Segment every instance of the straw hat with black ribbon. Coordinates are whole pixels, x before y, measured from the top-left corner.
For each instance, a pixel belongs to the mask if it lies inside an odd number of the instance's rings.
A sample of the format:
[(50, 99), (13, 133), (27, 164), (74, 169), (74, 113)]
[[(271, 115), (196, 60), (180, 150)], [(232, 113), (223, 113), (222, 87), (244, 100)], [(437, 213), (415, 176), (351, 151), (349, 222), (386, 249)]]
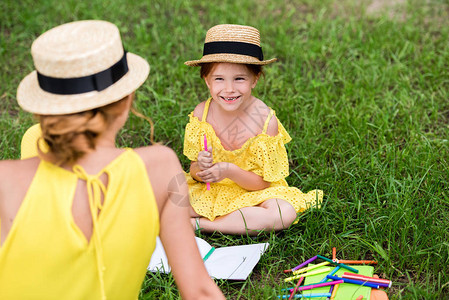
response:
[(260, 65), (265, 65), (278, 60), (275, 58), (264, 60), (263, 53), (260, 43), (260, 33), (256, 28), (248, 26), (229, 24), (221, 24), (210, 28), (207, 32), (204, 45), (202, 58), (198, 60), (186, 61), (185, 64), (189, 66), (199, 66), (204, 63), (219, 62)]
[(105, 21), (95, 20), (87, 20), (68, 23), (56, 27), (44, 33), (33, 42), (31, 52), (36, 70), (27, 75), (20, 83), (17, 92), (18, 103), (24, 110), (32, 113), (48, 115), (57, 115), (74, 113), (84, 111), (103, 106), (115, 102), (132, 93), (145, 81), (149, 73), (150, 67), (144, 59), (134, 54), (125, 52), (123, 46), (118, 28), (113, 24)]

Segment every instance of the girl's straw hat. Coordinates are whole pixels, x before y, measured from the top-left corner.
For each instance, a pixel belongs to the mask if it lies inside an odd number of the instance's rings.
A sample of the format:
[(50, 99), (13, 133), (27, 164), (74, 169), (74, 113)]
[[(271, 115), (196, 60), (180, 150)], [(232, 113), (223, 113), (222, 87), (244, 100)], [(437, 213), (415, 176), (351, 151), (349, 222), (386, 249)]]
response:
[(23, 79), (18, 87), (17, 96), (19, 105), (25, 110), (36, 114), (55, 115), (75, 113), (103, 106), (115, 102), (132, 93), (147, 79), (150, 67), (144, 59), (134, 54), (125, 52), (121, 40), (118, 28), (113, 24), (105, 21), (95, 20), (88, 20), (69, 23), (58, 26), (46, 32), (37, 38), (32, 45), (31, 52), (36, 70), (32, 72)]
[(278, 60), (275, 58), (268, 60), (263, 60), (263, 53), (260, 44), (260, 33), (256, 28), (248, 26), (227, 24), (223, 24), (214, 26), (207, 31), (202, 58), (198, 60), (186, 61), (185, 64), (189, 66), (198, 66), (203, 63), (218, 62), (223, 62), (258, 65), (265, 65)]

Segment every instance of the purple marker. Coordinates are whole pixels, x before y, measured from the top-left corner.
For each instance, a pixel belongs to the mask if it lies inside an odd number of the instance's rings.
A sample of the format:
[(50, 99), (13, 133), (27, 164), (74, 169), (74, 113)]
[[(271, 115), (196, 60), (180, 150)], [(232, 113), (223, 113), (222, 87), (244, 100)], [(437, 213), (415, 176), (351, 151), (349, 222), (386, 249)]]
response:
[(316, 259), (317, 259), (317, 256), (315, 256), (307, 260), (301, 264), (293, 268), (292, 271), (295, 271), (312, 262)]

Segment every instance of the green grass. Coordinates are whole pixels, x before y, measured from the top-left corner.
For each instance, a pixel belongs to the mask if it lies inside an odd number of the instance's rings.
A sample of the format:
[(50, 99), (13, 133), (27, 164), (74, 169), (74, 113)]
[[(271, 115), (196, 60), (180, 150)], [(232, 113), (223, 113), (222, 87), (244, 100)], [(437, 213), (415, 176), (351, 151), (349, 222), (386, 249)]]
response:
[[(21, 134), (33, 123), (33, 117), (17, 108), (15, 93), (20, 80), (33, 69), (29, 48), (34, 38), (50, 28), (68, 21), (93, 18), (109, 20), (119, 26), (126, 49), (145, 57), (151, 65), (151, 76), (137, 94), (137, 104), (140, 110), (155, 121), (157, 139), (174, 148), (185, 168), (189, 162), (182, 154), (183, 135), (188, 113), (208, 95), (205, 85), (199, 78), (197, 69), (184, 66), (184, 61), (200, 57), (206, 30), (218, 23), (234, 23), (256, 26), (261, 32), (265, 58), (277, 57), (280, 61), (265, 68), (266, 75), (258, 84), (255, 94), (276, 110), (278, 116), (294, 140), (288, 145), (291, 173), (287, 182), (305, 191), (320, 187), (325, 193), (325, 202), (320, 210), (313, 209), (301, 215), (298, 224), (280, 233), (260, 236), (254, 239), (217, 234), (201, 236), (216, 247), (269, 241), (270, 247), (246, 282), (216, 281), (229, 299), (273, 299), (283, 286), (283, 271), (317, 254), (331, 256), (331, 247), (337, 247), (337, 257), (344, 259), (374, 258), (379, 261), (375, 273), (394, 281), (393, 287), (387, 291), (391, 299), (444, 299), (449, 292), (449, 191), (449, 129), (449, 4), (445, 1), (409, 1), (402, 5), (374, 14), (365, 12), (371, 1), (277, 1), (273, 0), (211, 1), (133, 1), (129, 0), (53, 1), (0, 1), (0, 109), (0, 133), (1, 159), (19, 158)], [(140, 299), (179, 299), (171, 275), (148, 274), (142, 287)], [(149, 143), (149, 125), (132, 115), (117, 143), (123, 146), (141, 146)]]

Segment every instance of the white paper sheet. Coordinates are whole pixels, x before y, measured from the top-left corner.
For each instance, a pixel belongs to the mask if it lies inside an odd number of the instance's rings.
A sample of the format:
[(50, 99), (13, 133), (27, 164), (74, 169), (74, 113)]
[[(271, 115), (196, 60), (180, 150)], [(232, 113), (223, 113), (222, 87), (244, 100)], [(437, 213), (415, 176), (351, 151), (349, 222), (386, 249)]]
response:
[[(268, 247), (269, 243), (258, 243), (258, 244), (224, 247), (216, 249), (214, 251), (205, 262), (205, 266), (210, 276), (217, 279), (241, 280), (245, 280), (258, 262), (261, 256)], [(156, 243), (156, 247), (147, 270), (154, 272), (170, 273), (170, 268), (163, 246), (158, 236)], [(202, 258), (207, 254), (212, 247), (203, 239), (196, 237), (196, 241)]]

